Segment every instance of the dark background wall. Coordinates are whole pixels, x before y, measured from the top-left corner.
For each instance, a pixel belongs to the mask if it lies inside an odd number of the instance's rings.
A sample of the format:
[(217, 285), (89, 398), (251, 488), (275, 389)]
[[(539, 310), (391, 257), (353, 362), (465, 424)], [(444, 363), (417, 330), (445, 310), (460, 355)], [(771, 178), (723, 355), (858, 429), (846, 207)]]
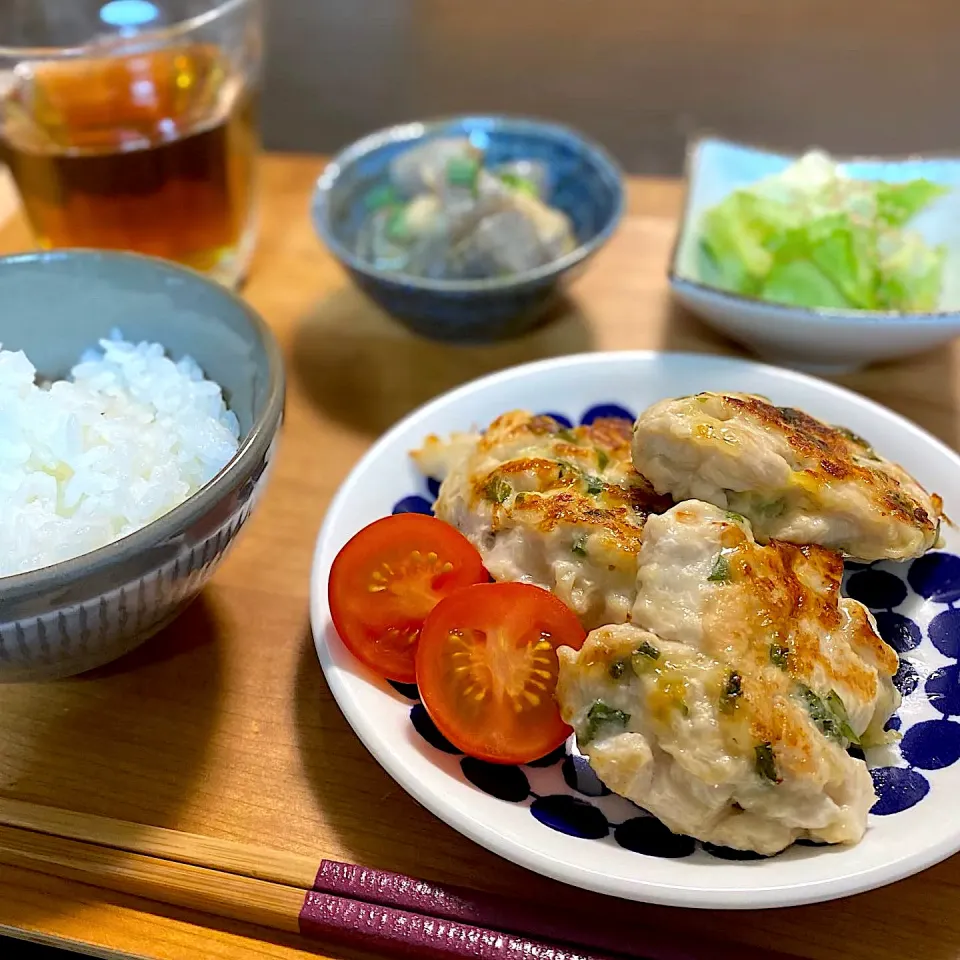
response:
[(270, 21), (264, 123), (267, 145), (276, 149), (327, 152), (382, 124), (452, 112), (505, 111), (544, 115), (576, 125), (604, 142), (632, 172), (678, 173), (685, 137), (704, 128), (777, 146), (802, 147), (816, 144), (838, 152), (906, 152), (960, 149), (960, 2), (956, 0), (272, 0), (268, 0)]
[(504, 111), (543, 115), (578, 126), (606, 144), (631, 172), (678, 173), (685, 137), (703, 128), (786, 148), (817, 144), (838, 152), (906, 152), (960, 149), (960, 0), (269, 0), (268, 57), (263, 122), (268, 148), (297, 151), (330, 151), (380, 125), (451, 112)]

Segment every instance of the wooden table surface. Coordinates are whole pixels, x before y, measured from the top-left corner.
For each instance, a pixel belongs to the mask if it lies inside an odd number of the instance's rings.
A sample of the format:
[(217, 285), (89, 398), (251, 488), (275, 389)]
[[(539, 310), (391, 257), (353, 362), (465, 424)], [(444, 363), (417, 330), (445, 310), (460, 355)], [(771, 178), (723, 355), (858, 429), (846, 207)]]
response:
[[(624, 224), (549, 325), (518, 341), (484, 348), (453, 348), (416, 339), (364, 301), (313, 237), (307, 214), (307, 199), (322, 159), (273, 155), (265, 159), (262, 232), (245, 294), (276, 332), (287, 358), (289, 387), (285, 435), (270, 489), (243, 537), (201, 598), (173, 625), (139, 651), (90, 675), (57, 683), (0, 687), (0, 796), (360, 863), (590, 910), (611, 911), (636, 923), (639, 944), (646, 926), (767, 945), (811, 958), (960, 958), (960, 857), (887, 888), (834, 903), (775, 911), (730, 914), (650, 907), (583, 894), (528, 873), (471, 843), (421, 808), (390, 779), (353, 735), (330, 694), (316, 660), (308, 622), (309, 571), (315, 536), (333, 493), (365, 449), (395, 420), (444, 389), (505, 366), (553, 355), (605, 349), (656, 348), (735, 354), (740, 350), (670, 304), (664, 274), (681, 198), (680, 186), (670, 181), (634, 180)], [(0, 866), (0, 931), (43, 941), (82, 945), (100, 955), (193, 960), (316, 957), (319, 949), (298, 939)], [(957, 346), (841, 379), (844, 384), (885, 403), (957, 447), (960, 399)], [(30, 247), (27, 229), (16, 213), (0, 227), (0, 253)], [(7, 197), (0, 183), (0, 221)]]

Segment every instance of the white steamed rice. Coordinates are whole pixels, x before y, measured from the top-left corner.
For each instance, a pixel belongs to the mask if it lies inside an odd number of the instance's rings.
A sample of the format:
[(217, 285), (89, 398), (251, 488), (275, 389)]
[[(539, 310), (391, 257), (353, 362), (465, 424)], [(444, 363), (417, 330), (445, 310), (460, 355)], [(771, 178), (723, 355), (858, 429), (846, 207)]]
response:
[(235, 415), (226, 407), (219, 384), (205, 379), (200, 367), (188, 356), (174, 363), (159, 344), (125, 342), (116, 331), (111, 339), (100, 341), (100, 349), (87, 352), (65, 380), (37, 386), (35, 369), (23, 352), (0, 351), (0, 576), (27, 571), (86, 553), (136, 531), (184, 501), (221, 470), (238, 449), (239, 424)]

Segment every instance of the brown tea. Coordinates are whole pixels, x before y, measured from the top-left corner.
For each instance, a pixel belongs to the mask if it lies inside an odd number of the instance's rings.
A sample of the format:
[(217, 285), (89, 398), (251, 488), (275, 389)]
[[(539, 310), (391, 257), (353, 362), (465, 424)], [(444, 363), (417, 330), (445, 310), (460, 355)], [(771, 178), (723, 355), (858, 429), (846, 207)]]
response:
[(255, 164), (258, 145), (255, 94), (233, 70), (218, 47), (200, 44), (130, 56), (20, 65), (6, 89), (0, 88), (0, 160), (9, 165), (39, 243), (45, 248), (66, 246), (126, 249), (176, 260), (202, 271), (216, 273), (237, 256), (251, 226)]

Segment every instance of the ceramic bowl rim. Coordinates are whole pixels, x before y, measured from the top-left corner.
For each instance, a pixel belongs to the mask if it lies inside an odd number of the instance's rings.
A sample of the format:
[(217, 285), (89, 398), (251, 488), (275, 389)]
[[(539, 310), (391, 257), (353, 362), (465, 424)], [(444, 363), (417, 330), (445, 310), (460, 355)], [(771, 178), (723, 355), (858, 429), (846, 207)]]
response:
[[(705, 133), (689, 139), (685, 149), (683, 177), (684, 199), (679, 223), (668, 262), (667, 277), (671, 287), (682, 286), (736, 306), (768, 310), (784, 319), (801, 317), (819, 324), (833, 323), (838, 320), (892, 325), (906, 321), (932, 324), (955, 325), (960, 323), (960, 310), (910, 311), (884, 310), (860, 310), (853, 308), (825, 308), (797, 306), (776, 302), (745, 294), (739, 294), (682, 274), (678, 268), (678, 258), (689, 230), (693, 230), (690, 207), (693, 183), (699, 172), (698, 156), (706, 143), (712, 142), (788, 160), (797, 160), (802, 154), (746, 141)], [(846, 154), (831, 154), (831, 159), (840, 164), (870, 162), (903, 163), (940, 157), (960, 161), (960, 156), (945, 154), (868, 155)]]
[[(121, 33), (110, 36), (105, 46), (111, 56), (126, 55), (152, 50), (159, 44), (190, 34), (231, 15), (237, 10), (249, 5), (258, 6), (261, 0), (218, 0), (211, 8), (180, 19), (168, 25), (141, 30), (131, 36), (125, 36)], [(46, 59), (61, 60), (90, 56), (93, 40), (84, 43), (61, 46), (53, 45), (0, 45), (0, 56), (24, 60)]]
[(89, 575), (102, 571), (185, 531), (244, 481), (251, 459), (270, 445), (282, 415), (285, 389), (285, 376), (281, 351), (273, 333), (256, 311), (232, 291), (191, 269), (157, 258), (129, 252), (86, 249), (71, 249), (12, 254), (0, 257), (0, 271), (21, 263), (45, 263), (74, 260), (142, 263), (157, 272), (190, 279), (211, 288), (244, 313), (257, 339), (257, 349), (266, 355), (268, 370), (267, 394), (263, 407), (236, 452), (221, 471), (185, 501), (145, 526), (116, 541), (73, 558), (21, 573), (0, 577), (0, 592), (5, 600), (21, 599), (82, 582)]
[[(557, 276), (592, 256), (615, 232), (624, 215), (626, 203), (625, 178), (622, 169), (605, 148), (592, 139), (568, 126), (530, 117), (507, 115), (464, 114), (397, 124), (379, 129), (351, 143), (332, 158), (317, 179), (310, 206), (311, 217), (315, 231), (333, 255), (353, 270), (373, 280), (424, 292), (478, 294), (501, 293)], [(614, 209), (607, 221), (594, 235), (567, 254), (540, 267), (505, 277), (459, 280), (430, 279), (377, 268), (341, 243), (331, 223), (330, 199), (342, 173), (360, 159), (394, 143), (418, 142), (449, 128), (468, 124), (485, 125), (492, 131), (523, 131), (541, 136), (545, 139), (572, 141), (584, 148), (586, 156), (613, 190)]]

